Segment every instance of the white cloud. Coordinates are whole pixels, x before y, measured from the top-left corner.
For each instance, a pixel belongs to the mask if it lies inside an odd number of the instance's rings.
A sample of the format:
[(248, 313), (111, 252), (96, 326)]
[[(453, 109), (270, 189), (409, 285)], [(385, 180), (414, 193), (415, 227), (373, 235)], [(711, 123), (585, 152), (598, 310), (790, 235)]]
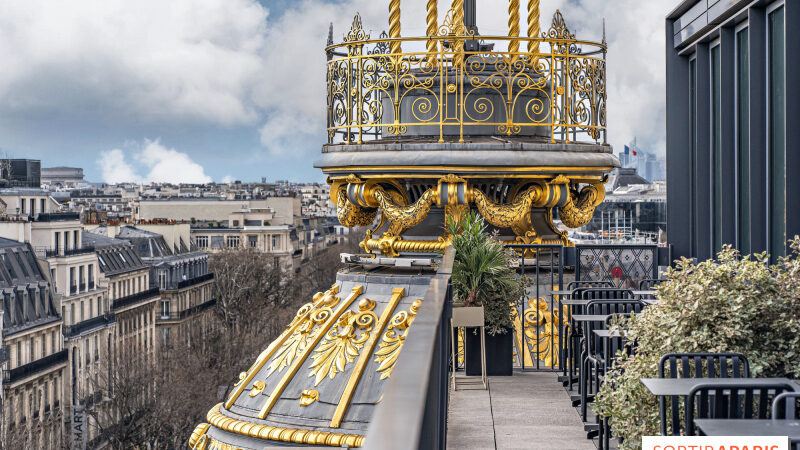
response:
[(0, 75), (0, 103), (5, 111), (16, 112), (42, 111), (100, 115), (112, 119), (120, 117), (150, 123), (163, 120), (178, 121), (197, 121), (224, 125), (250, 123), (258, 119), (258, 109), (250, 100), (253, 88), (264, 76), (263, 57), (267, 11), (253, 0), (137, 0), (83, 0), (65, 3), (42, 0), (14, 0), (0, 2), (0, 59), (4, 62)]
[(226, 184), (233, 183), (234, 181), (234, 177), (230, 175), (226, 175), (221, 179), (221, 183)]
[[(104, 182), (109, 183), (131, 182), (142, 183), (185, 183), (192, 184), (207, 183), (212, 181), (211, 177), (205, 174), (204, 168), (192, 160), (189, 155), (171, 148), (166, 148), (157, 140), (146, 140), (141, 148), (130, 152), (133, 160), (137, 163), (139, 171), (129, 162), (124, 151), (120, 149), (113, 149), (102, 153), (97, 163), (101, 169)], [(138, 175), (143, 171), (147, 173), (144, 175)]]
[(140, 178), (135, 172), (134, 168), (125, 160), (125, 156), (123, 150), (119, 149), (113, 149), (107, 151), (101, 152), (99, 160), (97, 162), (101, 169), (104, 182), (109, 183), (139, 182)]

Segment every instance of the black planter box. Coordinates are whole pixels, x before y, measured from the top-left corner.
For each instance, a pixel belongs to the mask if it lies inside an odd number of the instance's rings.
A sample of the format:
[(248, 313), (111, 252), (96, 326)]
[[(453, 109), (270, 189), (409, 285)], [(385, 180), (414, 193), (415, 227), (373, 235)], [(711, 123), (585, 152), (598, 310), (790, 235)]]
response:
[[(513, 365), (513, 330), (506, 333), (493, 336), (485, 333), (487, 376), (511, 376)], [(471, 376), (481, 376), (481, 371), (480, 337), (477, 333), (478, 328), (466, 328), (466, 334), (465, 351), (466, 375)]]

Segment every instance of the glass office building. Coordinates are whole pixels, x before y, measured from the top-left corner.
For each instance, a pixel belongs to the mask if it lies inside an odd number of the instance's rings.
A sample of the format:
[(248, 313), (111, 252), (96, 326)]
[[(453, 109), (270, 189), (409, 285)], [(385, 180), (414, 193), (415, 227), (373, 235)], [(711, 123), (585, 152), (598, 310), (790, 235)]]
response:
[(800, 151), (791, 145), (800, 141), (800, 116), (798, 84), (800, 80), (800, 1), (685, 0), (666, 19), (667, 109), (667, 225), (674, 255), (708, 259), (728, 243), (746, 253), (767, 251), (776, 256), (787, 253), (786, 240), (800, 234), (800, 178), (795, 174), (800, 168)]

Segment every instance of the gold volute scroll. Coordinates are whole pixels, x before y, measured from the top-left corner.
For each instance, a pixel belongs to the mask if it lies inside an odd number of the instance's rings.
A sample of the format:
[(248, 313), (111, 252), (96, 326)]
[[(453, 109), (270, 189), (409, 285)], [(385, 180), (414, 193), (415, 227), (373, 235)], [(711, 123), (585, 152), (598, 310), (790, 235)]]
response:
[(395, 315), (392, 319), (386, 331), (383, 335), (379, 350), (375, 352), (375, 361), (380, 364), (376, 371), (381, 372), (381, 379), (385, 379), (390, 377), (407, 335), (417, 313), (423, 300), (419, 299), (414, 301), (410, 307), (408, 312), (403, 311)]
[(605, 197), (605, 188), (601, 185), (586, 185), (579, 193), (577, 189), (571, 189), (569, 199), (565, 205), (559, 209), (559, 216), (563, 224), (569, 228), (579, 228), (589, 223), (593, 216), (595, 208), (601, 204)]

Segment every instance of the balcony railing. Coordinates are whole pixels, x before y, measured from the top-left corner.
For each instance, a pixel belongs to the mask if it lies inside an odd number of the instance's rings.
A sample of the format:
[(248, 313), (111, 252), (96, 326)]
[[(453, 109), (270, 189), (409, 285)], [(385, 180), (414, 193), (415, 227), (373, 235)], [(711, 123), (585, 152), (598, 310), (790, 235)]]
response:
[(144, 291), (131, 295), (117, 299), (112, 302), (112, 309), (117, 309), (133, 305), (155, 297), (159, 296), (159, 287), (155, 287)]
[(54, 213), (40, 213), (37, 217), (37, 221), (42, 222), (71, 221), (80, 220), (80, 214), (76, 212), (56, 212)]
[(182, 311), (176, 312), (170, 312), (166, 314), (162, 313), (161, 315), (156, 318), (157, 322), (178, 321), (197, 313), (204, 311), (212, 307), (216, 304), (216, 299), (212, 299), (205, 302), (186, 309)]
[(358, 15), (343, 43), (327, 46), (327, 127), (330, 143), (360, 144), (375, 140), (422, 136), (444, 142), (447, 138), (463, 142), (464, 136), (501, 134), (511, 136), (546, 137), (553, 143), (587, 142), (606, 143), (606, 44), (577, 40), (567, 27), (561, 14), (557, 12), (550, 29), (540, 37), (492, 36), (475, 36), (449, 17), (441, 28), (421, 37), (388, 37), (384, 34), (374, 40), (363, 29)]
[(451, 246), (445, 255), (437, 273), (433, 278), (414, 322), (414, 330), (406, 339), (402, 351), (384, 390), (381, 402), (376, 409), (366, 436), (363, 448), (402, 449), (444, 449), (446, 444), (446, 422), (449, 397), (448, 384), (448, 364), (450, 337), (449, 323), (452, 313), (450, 295), (450, 278), (454, 252)]
[(109, 313), (107, 314), (101, 315), (78, 323), (73, 325), (63, 327), (63, 331), (64, 337), (68, 338), (76, 336), (91, 330), (104, 327), (114, 322), (114, 313)]
[(32, 375), (43, 372), (57, 365), (67, 362), (67, 350), (62, 350), (40, 359), (5, 372), (4, 373), (6, 383), (12, 383)]
[(49, 258), (52, 257), (62, 257), (79, 255), (92, 253), (96, 250), (94, 246), (81, 246), (83, 247), (67, 249), (62, 248), (52, 249), (45, 249), (45, 256)]
[(203, 275), (189, 279), (180, 281), (177, 284), (177, 289), (181, 289), (205, 282), (214, 279), (214, 273), (208, 273)]

